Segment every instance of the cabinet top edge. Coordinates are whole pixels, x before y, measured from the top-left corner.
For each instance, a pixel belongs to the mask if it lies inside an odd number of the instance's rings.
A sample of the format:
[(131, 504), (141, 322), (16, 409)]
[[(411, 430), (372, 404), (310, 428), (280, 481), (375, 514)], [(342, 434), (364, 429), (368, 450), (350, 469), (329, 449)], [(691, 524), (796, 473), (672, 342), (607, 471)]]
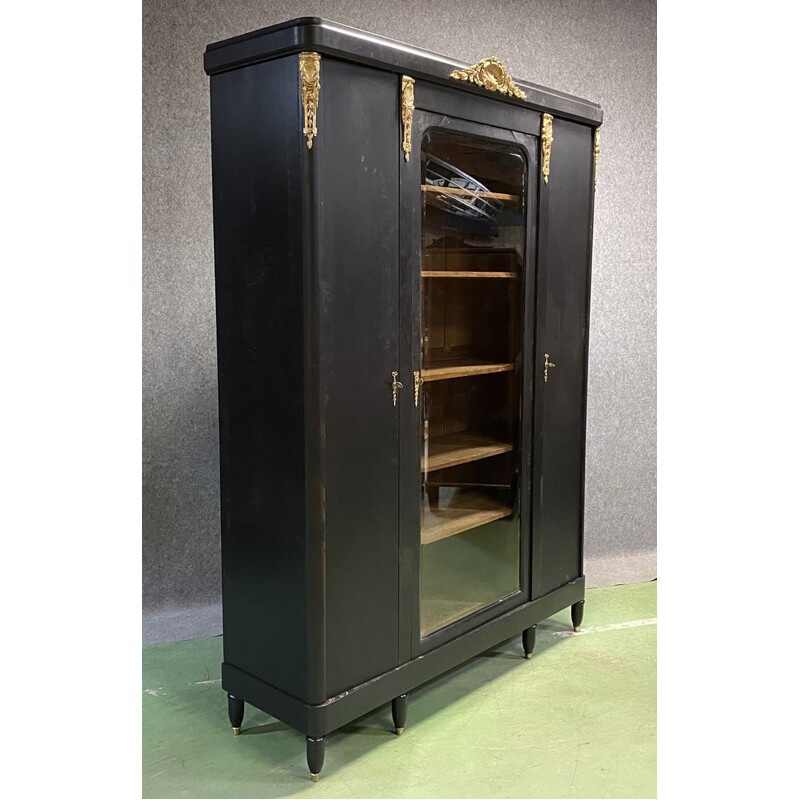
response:
[(464, 81), (450, 79), (452, 70), (469, 68), (469, 64), (459, 61), (385, 37), (318, 17), (302, 17), (207, 45), (204, 57), (204, 69), (209, 76), (309, 49), (327, 55), (385, 69), (442, 84), (502, 102), (552, 112), (559, 116), (595, 126), (601, 125), (603, 116), (599, 105), (590, 101), (522, 80), (513, 80), (527, 95), (525, 100), (489, 91)]

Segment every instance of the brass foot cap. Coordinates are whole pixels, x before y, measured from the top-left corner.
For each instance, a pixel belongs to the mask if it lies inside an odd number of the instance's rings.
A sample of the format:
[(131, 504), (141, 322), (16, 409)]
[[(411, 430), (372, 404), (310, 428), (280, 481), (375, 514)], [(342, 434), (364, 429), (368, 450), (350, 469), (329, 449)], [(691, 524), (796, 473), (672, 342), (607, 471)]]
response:
[(579, 625), (575, 626), (574, 627), (574, 632), (579, 633), (581, 629)]
[(320, 774), (318, 772), (317, 774), (311, 773), (311, 780), (314, 782), (319, 782), (320, 778)]
[(398, 736), (403, 734), (404, 730), (404, 727), (397, 727), (396, 729), (396, 733)]
[(525, 656), (526, 659), (531, 659), (532, 657), (532, 653), (526, 653)]
[(239, 735), (241, 732), (241, 728), (239, 727), (234, 727), (232, 728), (234, 736), (235, 735)]

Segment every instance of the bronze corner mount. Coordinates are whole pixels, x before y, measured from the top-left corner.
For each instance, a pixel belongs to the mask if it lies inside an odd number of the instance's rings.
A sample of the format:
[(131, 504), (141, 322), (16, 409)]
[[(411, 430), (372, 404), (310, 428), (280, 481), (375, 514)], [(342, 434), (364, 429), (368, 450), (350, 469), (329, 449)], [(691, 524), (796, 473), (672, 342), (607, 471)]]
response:
[(414, 106), (414, 79), (404, 74), (402, 78), (401, 101), (401, 114), (403, 130), (402, 146), (402, 150), (404, 154), (405, 161), (409, 162), (412, 145), (412, 129)]
[(317, 135), (316, 118), (319, 99), (320, 83), (320, 54), (313, 52), (301, 52), (299, 56), (300, 89), (304, 115), (304, 122), (303, 133), (306, 137), (308, 150), (312, 148), (313, 137)]
[(597, 172), (600, 154), (600, 144), (599, 129), (596, 128), (594, 135), (594, 188), (596, 191), (597, 183)]
[(552, 115), (546, 113), (542, 115), (541, 132), (541, 171), (545, 185), (548, 183), (550, 174), (550, 161), (553, 138), (553, 119)]

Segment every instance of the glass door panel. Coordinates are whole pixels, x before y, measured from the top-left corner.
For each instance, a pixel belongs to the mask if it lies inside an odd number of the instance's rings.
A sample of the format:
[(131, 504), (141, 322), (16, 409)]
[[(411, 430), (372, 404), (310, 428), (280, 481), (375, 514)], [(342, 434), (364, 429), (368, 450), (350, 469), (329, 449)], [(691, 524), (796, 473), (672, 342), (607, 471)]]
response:
[(419, 389), (421, 439), (420, 634), (422, 638), (520, 591), (520, 473), (522, 322), (526, 229), (527, 163), (520, 147), (461, 132), (430, 129), (422, 140), (421, 209), (421, 368)]

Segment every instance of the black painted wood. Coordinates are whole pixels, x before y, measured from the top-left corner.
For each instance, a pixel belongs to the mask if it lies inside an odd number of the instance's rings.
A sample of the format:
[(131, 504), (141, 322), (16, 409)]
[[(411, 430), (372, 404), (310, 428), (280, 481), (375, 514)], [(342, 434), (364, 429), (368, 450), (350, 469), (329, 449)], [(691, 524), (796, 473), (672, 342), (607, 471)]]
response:
[(564, 117), (598, 125), (602, 122), (602, 112), (597, 104), (565, 93), (515, 78), (514, 83), (528, 95), (525, 99), (490, 92), (471, 83), (449, 78), (454, 69), (462, 70), (472, 65), (322, 18), (303, 17), (209, 45), (204, 58), (205, 71), (210, 75), (301, 51), (312, 51), (419, 78), (440, 82), (460, 94), (490, 95), (497, 103), (554, 110)]
[(241, 728), (244, 716), (244, 701), (231, 694), (228, 694), (228, 711), (230, 724), (236, 734), (238, 734)]
[[(325, 517), (326, 697), (333, 696), (398, 664), (398, 408), (392, 404), (391, 372), (398, 370), (398, 157), (400, 150), (399, 109), (396, 78), (389, 73), (332, 60), (323, 60), (321, 68), (321, 101), (317, 136), (312, 151), (319, 162), (319, 196), (317, 234), (321, 243), (319, 284), (322, 297), (319, 364), (323, 395)], [(404, 375), (397, 403), (408, 404), (412, 383)]]
[[(419, 408), (412, 403), (400, 403), (398, 452), (401, 465), (410, 465), (400, 470), (398, 487), (399, 503), (399, 652), (401, 663), (407, 662), (417, 653), (419, 634), (420, 471), (418, 467), (420, 459)], [(423, 123), (421, 114), (415, 112), (412, 125), (412, 148), (409, 161), (405, 161), (404, 154), (398, 149), (399, 231), (400, 328), (399, 349), (400, 374), (410, 380), (409, 384), (413, 393), (413, 373), (422, 369), (419, 337), (420, 321), (420, 213), (419, 190), (421, 170), (420, 139)], [(398, 96), (400, 96), (400, 80), (398, 80)]]
[(404, 663), (398, 668), (382, 674), (320, 704), (310, 705), (286, 694), (227, 663), (222, 664), (222, 684), (227, 690), (246, 698), (247, 702), (310, 736), (323, 736), (381, 706), (514, 636), (518, 636), (520, 631), (540, 622), (584, 598), (584, 579), (580, 578), (543, 597), (512, 610), (475, 628), (431, 651)]
[[(583, 611), (582, 522), (592, 196), (592, 128), (560, 117), (599, 119), (599, 108), (544, 90), (528, 102), (517, 102), (448, 80), (429, 54), (314, 20), (288, 23), (209, 49), (220, 408), (224, 655), (222, 678), (233, 728), (241, 727), (245, 701), (306, 733), (310, 770), (320, 774), (325, 735), (391, 700), (396, 728), (404, 727), (407, 692), (522, 631), (525, 654), (532, 653), (537, 623), (568, 606), (579, 626)], [(413, 371), (419, 368), (419, 307), (420, 141), (431, 124), (518, 144), (529, 163), (527, 278), (525, 283), (521, 479), (522, 556), (519, 593), (419, 642), (419, 415), (413, 404)], [(309, 151), (304, 138), (296, 54), (302, 48), (322, 51), (318, 133)], [(411, 160), (405, 163), (400, 146), (400, 70), (417, 77)], [(556, 112), (550, 183), (542, 184), (539, 166), (541, 110)], [(396, 369), (404, 386), (392, 406), (390, 374)], [(545, 386), (541, 375), (545, 351), (555, 365)]]
[(317, 781), (320, 776), (324, 762), (325, 752), (325, 742), (324, 737), (314, 738), (306, 737), (307, 749), (307, 761), (312, 780)]
[(405, 728), (407, 716), (408, 694), (402, 694), (392, 700), (392, 715), (395, 728), (398, 735), (402, 734)]
[(306, 517), (304, 421), (304, 314), (302, 277), (300, 181), (287, 180), (287, 174), (302, 174), (303, 141), (299, 129), (297, 58), (285, 58), (214, 76), (211, 81), (211, 120), (220, 429), (221, 529), (224, 659), (295, 697), (308, 698), (308, 656), (306, 633)]
[(536, 630), (538, 626), (534, 625), (523, 631), (522, 638), (523, 648), (525, 656), (527, 659), (531, 658), (535, 645)]
[(538, 136), (541, 128), (541, 114), (531, 109), (507, 104), (499, 104), (490, 97), (455, 92), (451, 87), (420, 80), (416, 82), (414, 102), (417, 109), (450, 117), (520, 132)]
[(583, 619), (585, 600), (581, 600), (571, 606), (571, 617), (574, 629), (577, 633), (580, 629)]
[[(588, 345), (588, 320), (587, 289), (590, 272), (589, 241), (592, 205), (593, 132), (591, 128), (556, 119), (554, 123), (549, 184), (540, 184), (541, 203), (537, 299), (536, 400), (533, 554), (534, 597), (541, 596), (582, 575), (582, 546), (586, 379), (586, 352)], [(555, 366), (548, 369), (548, 383), (543, 382), (545, 353)]]

